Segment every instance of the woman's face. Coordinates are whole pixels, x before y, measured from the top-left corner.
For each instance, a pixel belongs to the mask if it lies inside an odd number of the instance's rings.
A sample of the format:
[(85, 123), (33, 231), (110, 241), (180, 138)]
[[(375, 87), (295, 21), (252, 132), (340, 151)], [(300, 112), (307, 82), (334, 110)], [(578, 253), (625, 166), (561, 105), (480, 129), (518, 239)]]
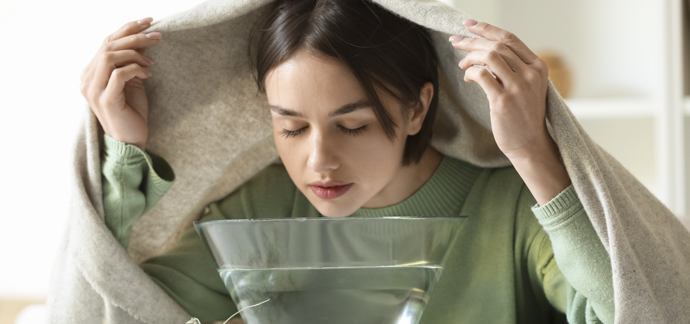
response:
[[(280, 156), (293, 182), (321, 214), (330, 217), (348, 216), (361, 207), (381, 207), (397, 203), (391, 200), (397, 188), (391, 188), (391, 182), (402, 167), (401, 163), (407, 136), (416, 134), (421, 127), (421, 122), (414, 121), (412, 112), (409, 118), (402, 115), (399, 103), (392, 97), (377, 88), (380, 100), (397, 125), (395, 138), (392, 142), (386, 135), (356, 78), (344, 64), (332, 59), (313, 56), (301, 51), (269, 72), (266, 78), (266, 90), (272, 117), (275, 143)], [(328, 189), (322, 186), (341, 185)]]

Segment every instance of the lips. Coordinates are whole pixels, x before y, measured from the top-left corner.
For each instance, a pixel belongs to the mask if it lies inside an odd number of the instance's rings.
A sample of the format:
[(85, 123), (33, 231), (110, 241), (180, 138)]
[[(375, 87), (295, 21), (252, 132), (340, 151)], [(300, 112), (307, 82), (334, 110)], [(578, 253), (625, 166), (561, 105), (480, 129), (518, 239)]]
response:
[(320, 181), (316, 181), (309, 184), (310, 186), (327, 187), (332, 187), (348, 185), (348, 183), (336, 181), (325, 181), (327, 182)]
[(323, 199), (334, 199), (341, 196), (350, 189), (353, 183), (347, 184), (340, 183), (338, 182), (330, 181), (325, 183), (321, 182), (317, 182), (310, 184), (311, 189), (316, 196)]

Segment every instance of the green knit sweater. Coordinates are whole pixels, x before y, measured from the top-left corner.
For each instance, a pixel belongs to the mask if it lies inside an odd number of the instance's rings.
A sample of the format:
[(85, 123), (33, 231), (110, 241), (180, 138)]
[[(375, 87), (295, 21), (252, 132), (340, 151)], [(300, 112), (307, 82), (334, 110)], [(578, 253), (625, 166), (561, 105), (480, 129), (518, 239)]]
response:
[[(610, 259), (591, 224), (573, 187), (567, 188), (544, 206), (539, 206), (513, 167), (482, 168), (445, 155), (442, 161), (429, 180), (411, 196), (395, 205), (379, 208), (361, 208), (348, 217), (451, 215), (464, 218), (461, 236), (454, 247), (421, 319), (420, 324), (473, 323), (564, 323), (564, 313), (569, 323), (613, 323), (614, 313), (612, 278)], [(105, 223), (120, 243), (127, 249), (133, 223), (156, 204), (174, 183), (175, 175), (169, 164), (161, 157), (105, 135), (105, 148), (102, 160), (102, 180)], [(213, 258), (194, 229), (190, 228), (172, 250), (143, 262), (139, 266), (188, 313), (202, 321), (224, 320), (237, 310), (217, 271)], [(226, 197), (208, 205), (202, 220), (279, 217), (323, 217), (292, 182), (283, 165), (276, 164), (269, 166)]]

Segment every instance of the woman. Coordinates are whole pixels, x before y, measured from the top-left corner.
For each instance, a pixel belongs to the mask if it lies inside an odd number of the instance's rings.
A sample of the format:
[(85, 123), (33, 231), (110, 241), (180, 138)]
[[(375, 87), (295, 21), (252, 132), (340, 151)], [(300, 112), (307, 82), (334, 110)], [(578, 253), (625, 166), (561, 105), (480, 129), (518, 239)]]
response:
[[(453, 256), (419, 323), (487, 322), (554, 323), (566, 312), (570, 324), (596, 320), (606, 323), (613, 322), (613, 297), (609, 259), (581, 206), (544, 122), (547, 75), (546, 65), (515, 36), (489, 24), (465, 21), (470, 31), (488, 39), (452, 39), (449, 45), (471, 53), (458, 65), (466, 71), (465, 82), (479, 82), (489, 98), (494, 136), (499, 147), (515, 167), (496, 169), (481, 168), (447, 156), (428, 146), (437, 104), (438, 83), (435, 53), (424, 30), (368, 1), (295, 1), (276, 1), (260, 32), (254, 57), (257, 87), (266, 94), (273, 123), (275, 144), (283, 164), (268, 167), (230, 195), (210, 205), (202, 220), (268, 217), (348, 217), (394, 215), (430, 216), (474, 212), (461, 238), (471, 250)], [(174, 182), (174, 172), (163, 158), (147, 151), (147, 100), (141, 79), (151, 76), (145, 68), (153, 63), (143, 55), (146, 47), (157, 44), (160, 33), (141, 35), (152, 19), (129, 23), (106, 39), (99, 54), (84, 72), (82, 91), (104, 129), (106, 153), (103, 162), (103, 199), (107, 225), (126, 249), (133, 222), (154, 206)], [(196, 232), (189, 230), (173, 250), (144, 262), (139, 266), (191, 315), (204, 321), (223, 320), (236, 311), (212, 259)], [(571, 262), (558, 268), (554, 256)]]

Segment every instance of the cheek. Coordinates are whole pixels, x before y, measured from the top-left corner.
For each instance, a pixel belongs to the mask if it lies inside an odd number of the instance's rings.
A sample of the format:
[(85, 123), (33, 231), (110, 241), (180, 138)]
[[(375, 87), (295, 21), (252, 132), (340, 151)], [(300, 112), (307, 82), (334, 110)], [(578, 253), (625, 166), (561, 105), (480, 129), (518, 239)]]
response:
[(400, 166), (402, 162), (402, 157), (404, 150), (404, 143), (398, 139), (394, 141), (389, 140), (385, 135), (381, 129), (379, 134), (360, 141), (356, 146), (351, 148), (350, 154), (346, 154), (343, 158), (347, 161), (346, 164), (361, 182), (364, 190), (376, 192), (388, 183)]
[(286, 167), (286, 168), (291, 169), (297, 163), (300, 158), (300, 153), (294, 140), (285, 138), (281, 135), (277, 133), (274, 133), (274, 140), (276, 148), (280, 156), (281, 160)]
[(294, 141), (285, 138), (279, 134), (274, 134), (275, 145), (281, 160), (287, 171), (289, 176), (294, 184), (296, 184), (302, 190), (300, 184), (302, 184), (304, 176), (304, 170), (306, 162), (302, 157), (303, 154), (296, 149)]
[[(390, 141), (384, 136), (377, 136), (368, 139), (364, 139), (351, 148), (351, 153), (349, 157), (355, 159), (359, 165), (368, 165), (372, 166), (377, 165), (388, 165), (390, 160), (397, 156), (398, 148), (398, 143)], [(360, 168), (365, 170), (367, 168)]]

